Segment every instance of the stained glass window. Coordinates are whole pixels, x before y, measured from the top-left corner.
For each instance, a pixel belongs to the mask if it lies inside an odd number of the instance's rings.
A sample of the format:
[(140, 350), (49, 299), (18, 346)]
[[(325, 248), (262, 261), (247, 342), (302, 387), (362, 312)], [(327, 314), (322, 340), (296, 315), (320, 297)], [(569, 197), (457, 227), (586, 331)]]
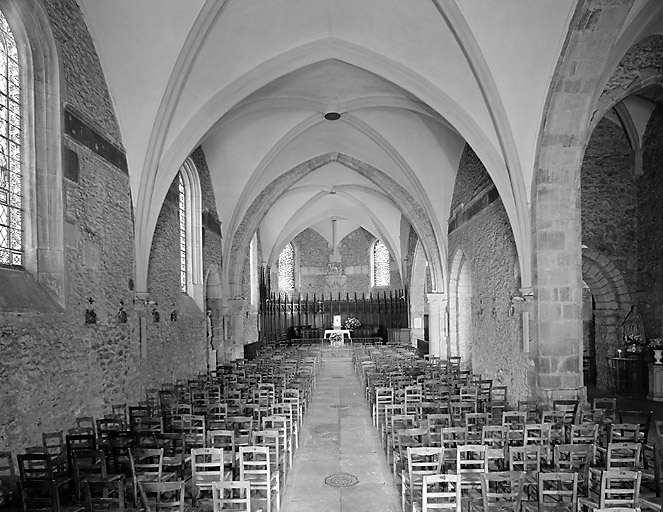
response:
[(293, 290), (295, 287), (295, 273), (294, 250), (292, 243), (288, 243), (279, 256), (278, 269), (278, 276), (279, 290)]
[(179, 224), (180, 246), (180, 273), (181, 291), (187, 293), (188, 272), (187, 249), (187, 200), (184, 180), (181, 173), (178, 174), (179, 194)]
[(0, 265), (22, 265), (23, 238), (22, 233), (22, 188), (21, 165), (21, 118), (19, 68), (17, 49), (13, 36), (4, 15), (0, 11), (0, 162)]
[(381, 241), (377, 240), (374, 245), (373, 250), (373, 270), (374, 286), (378, 287), (390, 285), (390, 255), (388, 249)]

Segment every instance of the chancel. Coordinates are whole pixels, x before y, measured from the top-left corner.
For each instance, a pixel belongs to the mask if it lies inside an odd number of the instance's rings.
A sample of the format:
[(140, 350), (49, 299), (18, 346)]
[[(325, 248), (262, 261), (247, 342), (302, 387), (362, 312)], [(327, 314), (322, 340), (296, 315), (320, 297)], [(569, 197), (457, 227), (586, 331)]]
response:
[[(604, 508), (616, 441), (641, 444), (631, 476), (619, 486), (633, 489), (623, 508), (656, 508), (662, 490), (657, 421), (663, 399), (663, 208), (663, 3), (659, 0), (114, 0), (0, 0), (0, 508), (21, 509), (42, 495), (64, 506), (94, 508), (100, 495), (124, 496), (123, 505), (147, 510), (162, 492), (190, 510), (220, 510), (228, 498), (256, 510), (424, 510), (426, 497), (445, 488), (467, 508), (486, 505), (493, 472), (514, 471), (501, 480), (528, 490), (513, 494), (514, 508), (539, 509), (548, 484), (577, 490), (585, 508)], [(548, 469), (578, 475), (549, 483)]]

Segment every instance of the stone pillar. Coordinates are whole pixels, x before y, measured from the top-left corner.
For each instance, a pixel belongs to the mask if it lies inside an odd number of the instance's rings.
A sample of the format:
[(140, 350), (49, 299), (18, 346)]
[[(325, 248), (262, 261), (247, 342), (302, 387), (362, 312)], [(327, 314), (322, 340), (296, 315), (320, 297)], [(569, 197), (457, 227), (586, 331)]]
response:
[(448, 356), (448, 330), (447, 326), (448, 318), (448, 300), (447, 295), (443, 292), (427, 293), (429, 316), (429, 354), (445, 360)]
[(224, 311), (224, 321), (227, 327), (225, 333), (226, 336), (224, 346), (225, 344), (224, 357), (228, 360), (240, 359), (244, 357), (244, 346), (245, 342), (244, 329), (244, 323), (248, 309), (248, 300), (243, 298), (227, 299)]

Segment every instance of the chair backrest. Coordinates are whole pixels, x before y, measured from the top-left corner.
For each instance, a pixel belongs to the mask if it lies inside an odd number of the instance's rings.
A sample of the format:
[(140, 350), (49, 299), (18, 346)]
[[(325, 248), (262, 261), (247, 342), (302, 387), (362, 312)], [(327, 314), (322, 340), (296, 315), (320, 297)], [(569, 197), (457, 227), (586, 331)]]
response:
[(224, 476), (224, 450), (220, 448), (195, 448), (191, 450), (191, 462), (192, 480), (194, 485), (203, 480), (209, 481), (211, 476), (214, 479), (223, 480)]
[(455, 512), (461, 512), (461, 491), (460, 476), (453, 474), (436, 474), (432, 475), (424, 475), (422, 485), (422, 511), (427, 512), (443, 510), (452, 510)]
[(648, 443), (648, 437), (651, 423), (654, 413), (650, 410), (620, 410), (618, 413), (619, 419), (619, 423), (638, 423), (640, 426), (640, 430), (641, 442)]
[(165, 482), (138, 482), (142, 502), (146, 512), (184, 512), (185, 508), (185, 483), (182, 479), (181, 481)]
[(482, 501), (484, 512), (488, 512), (497, 506), (501, 512), (510, 510), (514, 512), (520, 511), (523, 497), (525, 472), (502, 471), (502, 472), (481, 473), (481, 479)]
[(588, 444), (559, 444), (554, 446), (554, 454), (553, 459), (556, 472), (576, 472), (582, 477), (582, 481), (587, 483), (589, 476), (589, 470), (593, 454), (593, 446)]
[(239, 459), (240, 463), (240, 475), (239, 479), (244, 481), (249, 480), (256, 485), (269, 485), (271, 477), (271, 468), (272, 464), (270, 450), (268, 446), (243, 446), (239, 448), (240, 455)]
[(599, 508), (616, 507), (635, 507), (638, 502), (641, 477), (640, 471), (613, 471), (603, 471), (601, 474), (601, 479), (598, 502)]
[(641, 440), (640, 431), (640, 425), (637, 423), (613, 423), (609, 425), (608, 432), (608, 443), (617, 442), (637, 442)]
[(28, 453), (24, 454), (18, 454), (17, 457), (20, 479), (23, 481), (39, 479), (42, 480), (46, 479), (49, 480), (54, 479), (54, 475), (52, 463), (50, 455), (43, 453)]
[(606, 451), (606, 470), (628, 470), (637, 471), (639, 467), (641, 454), (642, 444), (638, 442), (614, 442), (608, 444)]
[(487, 447), (483, 445), (461, 445), (456, 448), (456, 473), (460, 475), (464, 473), (484, 473), (488, 471), (488, 460), (486, 457), (486, 453)]
[(565, 413), (564, 420), (564, 424), (571, 424), (575, 422), (576, 415), (579, 404), (579, 400), (573, 399), (561, 399), (557, 400), (553, 400), (553, 410), (559, 411), (563, 411)]
[(152, 448), (150, 449), (129, 449), (131, 471), (134, 478), (141, 479), (148, 479), (158, 481), (161, 479), (163, 472), (163, 466), (164, 448)]
[(51, 479), (34, 479), (30, 480), (22, 480), (17, 483), (22, 512), (47, 512), (60, 512), (60, 504), (57, 486), (55, 481)]
[(538, 483), (537, 489), (538, 497), (539, 511), (543, 512), (550, 509), (555, 510), (562, 509), (562, 507), (570, 512), (576, 512), (577, 508), (578, 474), (573, 472), (539, 472), (537, 477)]
[(547, 423), (536, 423), (532, 424), (526, 424), (524, 434), (524, 445), (538, 445), (541, 449), (541, 456), (545, 458), (546, 462), (549, 463), (552, 461), (552, 448), (551, 425)]
[(526, 445), (524, 446), (511, 446), (508, 448), (509, 454), (509, 470), (512, 471), (539, 472), (541, 467), (540, 461), (541, 461), (540, 451), (541, 447), (538, 445)]
[(221, 481), (212, 483), (213, 503), (213, 512), (221, 512), (224, 510), (232, 510), (236, 512), (251, 512), (251, 481)]
[(427, 446), (425, 447), (407, 447), (408, 471), (410, 482), (421, 482), (423, 475), (432, 474), (436, 474), (441, 472), (444, 458), (444, 449), (440, 447), (433, 447)]
[(120, 478), (109, 480), (105, 479), (101, 480), (96, 479), (84, 480), (85, 494), (86, 512), (106, 512), (109, 510), (124, 512), (126, 507), (125, 494), (125, 476), (120, 474)]
[(592, 402), (592, 409), (596, 410), (601, 409), (605, 409), (605, 417), (613, 421), (616, 421), (617, 403), (616, 398), (606, 398), (594, 398)]

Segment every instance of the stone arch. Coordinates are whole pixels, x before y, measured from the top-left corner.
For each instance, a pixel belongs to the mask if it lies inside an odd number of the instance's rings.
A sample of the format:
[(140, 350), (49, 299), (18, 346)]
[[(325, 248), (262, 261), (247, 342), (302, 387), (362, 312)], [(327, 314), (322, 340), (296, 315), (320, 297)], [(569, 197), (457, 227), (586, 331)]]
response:
[(608, 376), (607, 357), (613, 355), (620, 344), (620, 331), (621, 323), (630, 310), (632, 302), (627, 286), (621, 273), (610, 259), (596, 250), (588, 248), (583, 248), (582, 255), (582, 278), (589, 288), (594, 299), (594, 303), (596, 351), (597, 383), (599, 387), (609, 387)]
[[(632, 47), (621, 59), (611, 78), (606, 85), (599, 98), (596, 111), (593, 116), (590, 130), (592, 130), (611, 108), (628, 97), (651, 85), (658, 84), (663, 84), (663, 75), (660, 70), (663, 66), (663, 35), (656, 34), (645, 38)], [(652, 51), (652, 46), (659, 49)]]
[[(413, 254), (413, 259), (410, 280), (410, 321), (413, 345), (416, 345), (416, 339), (424, 339), (425, 335), (425, 330), (423, 320), (426, 313), (427, 302), (426, 295), (427, 290), (426, 287), (426, 256), (420, 241), (417, 240)], [(417, 326), (413, 319), (419, 318), (421, 323)]]
[(367, 163), (347, 155), (335, 152), (330, 152), (313, 158), (298, 165), (276, 178), (261, 191), (249, 207), (234, 233), (230, 251), (227, 252), (228, 262), (225, 275), (230, 291), (231, 297), (241, 295), (242, 275), (248, 255), (248, 249), (253, 233), (257, 230), (260, 223), (279, 197), (305, 176), (323, 166), (333, 162), (337, 162), (355, 171), (389, 193), (402, 213), (409, 221), (415, 230), (423, 246), (431, 268), (431, 274), (434, 288), (442, 288), (444, 284), (443, 264), (437, 240), (434, 235), (433, 227), (424, 209), (410, 193), (385, 173)]
[(454, 256), (451, 266), (449, 289), (449, 356), (460, 356), (464, 362), (471, 362), (471, 309), (472, 287), (471, 273), (468, 259), (463, 251), (459, 248)]

